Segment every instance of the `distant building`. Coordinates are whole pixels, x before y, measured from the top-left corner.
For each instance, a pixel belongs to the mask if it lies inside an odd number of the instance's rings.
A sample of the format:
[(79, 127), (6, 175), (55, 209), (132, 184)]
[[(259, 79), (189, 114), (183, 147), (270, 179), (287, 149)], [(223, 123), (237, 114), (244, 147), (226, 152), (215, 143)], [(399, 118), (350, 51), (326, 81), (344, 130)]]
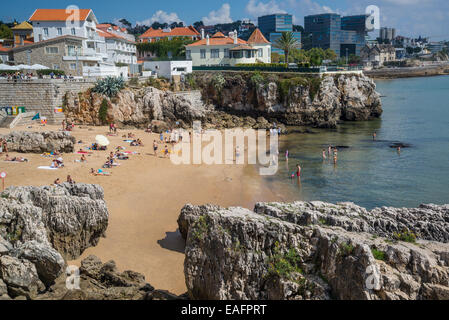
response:
[(205, 38), (186, 46), (186, 56), (187, 60), (191, 60), (194, 66), (234, 66), (238, 64), (271, 63), (271, 44), (264, 36), (259, 29), (256, 29), (247, 41), (238, 38), (236, 31), (232, 32), (227, 36), (220, 32), (218, 32), (211, 37), (207, 36)]
[(33, 26), (27, 22), (25, 21), (18, 25), (17, 25), (11, 29), (13, 33), (14, 45), (15, 46), (27, 44), (32, 43), (34, 42), (33, 33)]
[[(274, 45), (279, 38), (281, 37), (283, 32), (292, 32), (295, 39), (301, 44), (301, 32), (293, 32), (293, 19), (292, 15), (288, 14), (272, 14), (264, 16), (258, 18), (258, 27), (266, 39)], [(280, 54), (284, 54), (284, 51), (273, 46), (272, 47), (272, 51)]]
[(98, 34), (102, 37), (104, 37), (106, 44), (106, 48), (108, 56), (108, 61), (112, 63), (137, 64), (136, 48), (136, 44), (134, 40), (134, 36), (128, 34), (126, 29), (113, 26), (106, 24), (97, 24)]
[(366, 27), (366, 15), (361, 15), (342, 17), (338, 14), (332, 13), (307, 16), (304, 19), (304, 43), (307, 44), (305, 49), (318, 48), (322, 48), (323, 50), (330, 49), (336, 52), (337, 56), (342, 57), (353, 54), (359, 56), (362, 48), (366, 45), (367, 30)]
[(395, 48), (391, 45), (385, 44), (379, 44), (372, 47), (366, 45), (361, 51), (361, 57), (363, 62), (366, 66), (379, 67), (383, 66), (387, 62), (395, 61), (397, 60), (396, 56), (396, 52)]
[(379, 38), (384, 41), (386, 40), (390, 42), (391, 43), (396, 37), (396, 32), (395, 28), (382, 27), (379, 32)]
[(143, 43), (159, 41), (159, 40), (166, 39), (170, 40), (177, 37), (187, 37), (193, 40), (200, 40), (200, 33), (192, 26), (187, 27), (179, 27), (171, 29), (172, 28), (160, 29), (156, 29), (150, 28), (143, 34), (139, 38), (139, 42)]
[(155, 73), (159, 77), (163, 77), (172, 80), (173, 76), (179, 76), (186, 75), (192, 72), (192, 61), (145, 61), (143, 65), (143, 71), (151, 71)]
[(432, 42), (427, 45), (427, 48), (432, 54), (440, 52), (444, 49), (445, 49), (445, 43), (441, 42)]

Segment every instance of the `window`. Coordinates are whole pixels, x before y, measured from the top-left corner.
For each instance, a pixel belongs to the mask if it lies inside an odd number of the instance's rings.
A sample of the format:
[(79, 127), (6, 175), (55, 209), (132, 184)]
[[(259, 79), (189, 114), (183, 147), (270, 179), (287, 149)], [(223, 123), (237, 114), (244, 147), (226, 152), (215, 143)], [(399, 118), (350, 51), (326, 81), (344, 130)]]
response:
[(75, 36), (76, 35), (76, 31), (75, 28), (71, 28), (71, 35)]
[(263, 49), (258, 49), (258, 57), (263, 57)]
[(53, 64), (53, 69), (55, 70), (59, 70), (60, 68), (58, 64)]
[(230, 57), (229, 54), (229, 49), (225, 48), (224, 51), (224, 58), (229, 58)]
[(49, 54), (58, 54), (59, 52), (59, 48), (57, 47), (46, 47), (46, 53)]
[(206, 59), (206, 50), (205, 49), (201, 49), (200, 52), (200, 58), (202, 59)]
[(62, 36), (62, 28), (57, 28), (57, 32), (58, 36)]
[(47, 38), (49, 36), (49, 32), (48, 28), (44, 28), (43, 30), (44, 32), (44, 34)]
[(72, 70), (76, 70), (76, 63), (71, 63), (70, 66), (71, 71)]
[(219, 49), (211, 49), (211, 58), (219, 58)]
[(190, 50), (186, 50), (186, 59), (189, 59), (190, 61), (191, 57), (191, 51)]

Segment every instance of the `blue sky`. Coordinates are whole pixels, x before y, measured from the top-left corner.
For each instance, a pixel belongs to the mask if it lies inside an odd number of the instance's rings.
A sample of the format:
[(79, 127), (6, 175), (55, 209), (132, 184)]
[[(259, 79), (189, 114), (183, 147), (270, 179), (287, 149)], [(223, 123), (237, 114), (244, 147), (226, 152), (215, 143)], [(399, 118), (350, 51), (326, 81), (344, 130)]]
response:
[(83, 0), (79, 1), (51, 0), (23, 0), (21, 1), (3, 1), (1, 6), (0, 19), (8, 21), (12, 19), (25, 20), (31, 15), (36, 7), (45, 8), (64, 8), (69, 5), (76, 5), (81, 8), (92, 8), (100, 22), (109, 21), (113, 22), (123, 17), (134, 23), (143, 23), (150, 24), (154, 21), (165, 22), (182, 21), (187, 24), (202, 20), (207, 24), (224, 23), (235, 20), (248, 18), (257, 21), (257, 16), (277, 12), (287, 12), (293, 14), (296, 24), (303, 24), (304, 15), (328, 12), (336, 12), (344, 15), (364, 13), (365, 9), (368, 5), (376, 5), (380, 8), (381, 26), (396, 27), (399, 34), (407, 36), (415, 36), (422, 35), (431, 36), (433, 40), (449, 39), (449, 1), (445, 0), (359, 0), (355, 1), (345, 0), (231, 0), (224, 1), (212, 0), (156, 0), (115, 0), (101, 1)]

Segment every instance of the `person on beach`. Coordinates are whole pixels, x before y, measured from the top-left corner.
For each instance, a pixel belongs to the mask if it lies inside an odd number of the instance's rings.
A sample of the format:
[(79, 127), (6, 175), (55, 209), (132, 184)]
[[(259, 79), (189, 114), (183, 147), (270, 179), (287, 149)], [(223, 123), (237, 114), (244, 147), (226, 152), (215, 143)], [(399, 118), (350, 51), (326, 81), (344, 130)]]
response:
[(61, 183), (59, 178), (57, 178), (54, 182), (55, 185), (59, 185)]
[(164, 137), (162, 131), (160, 134), (160, 143), (163, 143), (164, 141)]
[(158, 145), (155, 139), (153, 142), (154, 157), (155, 156), (157, 156)]
[(165, 145), (164, 153), (164, 157), (168, 157), (169, 155), (169, 150), (167, 145)]
[(299, 163), (296, 165), (296, 170), (295, 174), (298, 180), (300, 180), (301, 174), (302, 169)]
[(336, 165), (338, 160), (338, 157), (337, 152), (335, 152), (333, 158), (334, 165)]
[(67, 183), (69, 183), (74, 184), (75, 182), (71, 177), (69, 174), (67, 177)]
[(80, 159), (80, 162), (83, 163), (87, 162), (87, 160), (84, 154), (83, 153)]

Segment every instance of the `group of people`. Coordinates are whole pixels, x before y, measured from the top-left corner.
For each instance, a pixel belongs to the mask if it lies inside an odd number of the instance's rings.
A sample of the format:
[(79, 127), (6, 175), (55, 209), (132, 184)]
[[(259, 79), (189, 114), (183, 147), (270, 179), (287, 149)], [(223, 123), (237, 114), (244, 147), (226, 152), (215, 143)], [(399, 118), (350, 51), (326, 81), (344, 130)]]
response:
[[(66, 182), (71, 184), (75, 184), (76, 182), (72, 179), (70, 175), (67, 175), (67, 177)], [(54, 185), (60, 185), (61, 183), (61, 182), (60, 178), (58, 178), (54, 181)]]
[(337, 147), (333, 147), (330, 145), (328, 146), (327, 155), (326, 154), (326, 149), (323, 149), (322, 152), (322, 156), (324, 162), (328, 157), (329, 159), (333, 158), (333, 163), (336, 165), (338, 161), (338, 149)]

